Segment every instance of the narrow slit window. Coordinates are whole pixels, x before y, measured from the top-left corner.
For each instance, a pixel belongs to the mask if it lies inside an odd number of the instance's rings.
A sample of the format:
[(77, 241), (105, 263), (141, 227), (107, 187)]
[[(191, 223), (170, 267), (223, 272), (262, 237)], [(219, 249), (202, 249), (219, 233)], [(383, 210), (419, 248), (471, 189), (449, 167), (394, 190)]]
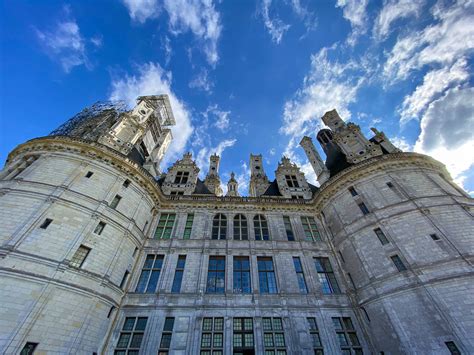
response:
[(432, 240), (437, 241), (441, 240), (440, 239), (440, 237), (436, 234), (430, 234), (430, 238), (431, 236)]
[(461, 353), (456, 344), (452, 341), (447, 341), (449, 342), (445, 342), (446, 345), (451, 354), (452, 355), (461, 355)]
[(187, 216), (184, 232), (183, 237), (183, 239), (190, 239), (191, 234), (193, 225), (194, 218), (194, 214), (193, 213), (189, 213)]
[(169, 349), (171, 345), (172, 333), (173, 331), (175, 318), (173, 317), (166, 317), (161, 338), (159, 354), (161, 355), (167, 354), (169, 353)]
[(299, 257), (293, 257), (293, 262), (297, 277), (300, 293), (305, 294), (309, 293), (308, 292), (307, 286), (302, 266), (301, 261)]
[(352, 196), (357, 196), (358, 194), (358, 193), (355, 189), (354, 187), (349, 187), (348, 189)]
[(186, 260), (186, 255), (180, 255), (178, 258), (177, 264), (173, 281), (171, 292), (174, 293), (180, 293), (184, 271)]
[(43, 229), (47, 229), (49, 225), (50, 225), (53, 220), (48, 218), (47, 217), (41, 225), (40, 228)]
[(364, 215), (366, 215), (370, 213), (369, 209), (367, 207), (364, 202), (360, 202), (362, 203), (358, 203), (358, 206)]
[(85, 176), (87, 178), (91, 178), (93, 174), (93, 172), (92, 171), (88, 171)]
[(123, 187), (128, 188), (130, 185), (131, 181), (128, 179), (126, 179), (123, 183)]
[(39, 343), (27, 342), (24, 346), (20, 353), (20, 355), (33, 355), (35, 350)]
[(126, 270), (123, 276), (120, 284), (119, 286), (122, 290), (124, 288), (128, 279), (130, 272), (127, 270)]
[(122, 198), (120, 195), (116, 195), (112, 201), (110, 205), (111, 208), (114, 209), (117, 207)]
[(294, 241), (295, 239), (295, 238), (291, 223), (289, 216), (283, 216), (283, 218), (286, 234), (288, 241)]
[(386, 236), (380, 228), (376, 228), (375, 230), (374, 228), (374, 232), (378, 238), (381, 244), (384, 245), (389, 244), (389, 241)]
[(95, 234), (100, 235), (101, 235), (106, 225), (106, 223), (101, 221), (100, 221), (96, 227), (94, 231)]
[(401, 259), (398, 255), (395, 255), (391, 256), (391, 259), (394, 264), (399, 272), (406, 271), (407, 269), (405, 265)]

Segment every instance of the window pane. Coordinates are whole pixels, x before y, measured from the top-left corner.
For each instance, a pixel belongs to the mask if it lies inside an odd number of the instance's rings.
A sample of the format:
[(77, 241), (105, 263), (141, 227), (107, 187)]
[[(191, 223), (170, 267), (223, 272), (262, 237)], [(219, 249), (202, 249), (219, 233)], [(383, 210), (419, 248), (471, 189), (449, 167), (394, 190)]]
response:
[(174, 326), (174, 318), (167, 317), (165, 320), (163, 331), (172, 331)]
[(253, 334), (244, 334), (245, 338), (245, 346), (248, 347), (253, 347), (254, 343), (253, 345)]
[(139, 317), (135, 326), (135, 330), (145, 330), (147, 322), (147, 318), (145, 317)]
[(119, 340), (117, 344), (117, 348), (126, 348), (128, 345), (131, 335), (130, 333), (122, 333), (120, 336)]
[(273, 335), (272, 333), (265, 333), (264, 336), (264, 346), (267, 347), (272, 347), (274, 346)]
[(266, 330), (272, 330), (272, 325), (271, 318), (264, 318), (262, 319), (263, 329)]
[(161, 339), (160, 348), (168, 348), (170, 347), (171, 339), (172, 334), (163, 334)]
[(211, 334), (209, 333), (203, 333), (202, 336), (201, 343), (201, 347), (203, 348), (207, 348), (211, 347)]
[(281, 330), (283, 329), (282, 322), (281, 318), (274, 318), (273, 321), (273, 329), (276, 330)]
[(135, 322), (135, 318), (131, 317), (127, 317), (125, 320), (123, 328), (123, 330), (133, 330), (133, 329)]
[(132, 338), (132, 340), (130, 344), (130, 348), (140, 348), (141, 342), (142, 342), (143, 334), (141, 333), (135, 333)]
[(275, 333), (275, 345), (278, 347), (285, 347), (285, 343), (284, 334), (282, 333)]
[(216, 347), (222, 347), (223, 345), (223, 334), (221, 333), (215, 333), (214, 335), (213, 342), (213, 346)]
[(212, 329), (212, 318), (205, 318), (203, 319), (203, 323), (202, 330), (205, 331), (211, 331)]

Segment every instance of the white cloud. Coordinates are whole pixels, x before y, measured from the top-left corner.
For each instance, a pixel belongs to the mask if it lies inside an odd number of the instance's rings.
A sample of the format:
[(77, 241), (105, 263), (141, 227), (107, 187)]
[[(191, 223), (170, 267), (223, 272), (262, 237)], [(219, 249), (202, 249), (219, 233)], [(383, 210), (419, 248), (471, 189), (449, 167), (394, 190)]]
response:
[(248, 195), (248, 191), (250, 178), (250, 170), (246, 162), (241, 161), (240, 172), (236, 172), (235, 175), (235, 179), (237, 180), (238, 184), (238, 189), (241, 196), (245, 196)]
[(169, 26), (173, 34), (178, 34), (184, 32), (191, 31), (200, 42), (207, 58), (208, 63), (213, 65), (217, 63), (219, 57), (217, 49), (217, 43), (221, 34), (222, 26), (220, 20), (220, 14), (216, 11), (212, 0), (164, 0), (164, 6), (169, 16)]
[(454, 85), (469, 79), (469, 70), (467, 62), (463, 57), (451, 66), (452, 67), (447, 66), (437, 70), (433, 70), (427, 73), (423, 79), (423, 83), (416, 88), (414, 92), (405, 97), (400, 112), (402, 125), (414, 118), (417, 118), (420, 114), (435, 97)]
[(144, 23), (149, 19), (157, 18), (160, 13), (160, 6), (158, 0), (122, 0), (123, 4), (127, 7), (130, 16), (132, 20), (140, 23)]
[(425, 3), (425, 0), (385, 0), (382, 9), (375, 20), (375, 24), (373, 29), (374, 35), (377, 39), (385, 39), (390, 32), (390, 28), (393, 24), (397, 20), (411, 16), (415, 16), (418, 17)]
[[(283, 23), (280, 19), (276, 17), (272, 19), (270, 16), (270, 7), (273, 0), (262, 0), (260, 10), (264, 23), (264, 24), (274, 43), (279, 44), (281, 41), (284, 34), (290, 27), (290, 25)], [(297, 9), (302, 9), (298, 2), (296, 3)]]
[[(176, 35), (190, 31), (198, 39), (200, 47), (204, 51), (208, 63), (215, 65), (219, 59), (217, 48), (217, 43), (221, 33), (222, 27), (219, 13), (215, 8), (213, 0), (165, 0), (161, 1), (155, 0), (121, 0), (127, 8), (132, 20), (140, 23), (144, 23), (150, 19), (157, 19), (159, 16), (163, 7), (169, 15), (169, 27), (172, 34)], [(169, 46), (165, 48), (167, 55), (171, 53)]]
[(111, 84), (112, 90), (110, 97), (111, 100), (125, 100), (130, 107), (134, 106), (138, 96), (144, 95), (167, 94), (169, 98), (176, 121), (176, 125), (172, 127), (173, 140), (167, 153), (162, 163), (162, 169), (170, 163), (181, 157), (187, 142), (193, 131), (190, 119), (190, 113), (183, 102), (179, 100), (171, 88), (171, 73), (163, 70), (159, 64), (150, 62), (139, 67), (137, 75), (126, 75), (123, 77), (113, 79)]
[(213, 83), (209, 79), (208, 75), (208, 71), (206, 69), (202, 69), (189, 83), (188, 86), (191, 88), (199, 89), (208, 93), (212, 93)]
[(168, 36), (165, 36), (161, 41), (161, 46), (165, 54), (165, 65), (167, 66), (169, 63), (171, 59), (173, 52), (171, 45), (171, 42)]
[(217, 104), (209, 105), (206, 111), (202, 112), (204, 119), (202, 123), (207, 132), (210, 124), (223, 132), (227, 131), (230, 126), (230, 115), (231, 111), (225, 111), (221, 110)]
[(473, 166), (474, 162), (474, 105), (473, 101), (474, 93), (474, 88), (464, 88), (459, 87), (448, 90), (444, 96), (430, 104), (421, 120), (421, 133), (415, 145), (414, 151), (430, 155), (444, 163), (457, 182), (462, 184), (463, 173)]
[(275, 148), (271, 148), (269, 151), (269, 153), (272, 157), (273, 156), (277, 153), (276, 152)]
[(406, 79), (411, 72), (429, 64), (445, 65), (450, 65), (460, 58), (465, 57), (474, 49), (474, 1), (470, 0), (459, 1), (453, 6), (446, 8), (436, 5), (432, 10), (433, 17), (438, 21), (434, 24), (426, 27), (420, 31), (412, 31), (407, 36), (399, 38), (389, 54), (384, 67), (384, 76), (391, 82)]
[(366, 9), (368, 0), (337, 0), (336, 7), (342, 8), (343, 12), (343, 17), (351, 23), (352, 32), (347, 41), (350, 45), (354, 45), (356, 42), (358, 37), (366, 32), (367, 27), (367, 16)]
[(207, 174), (209, 166), (209, 159), (210, 155), (215, 154), (219, 155), (222, 160), (222, 154), (226, 148), (232, 147), (236, 143), (236, 139), (227, 139), (220, 142), (217, 146), (213, 147), (208, 146), (200, 149), (196, 157), (196, 162), (197, 166), (201, 169), (200, 174), (203, 178)]
[(391, 143), (404, 152), (406, 152), (413, 151), (414, 147), (413, 145), (409, 143), (407, 139), (403, 136), (399, 137), (394, 137), (390, 138)]
[(303, 136), (322, 127), (321, 118), (325, 112), (336, 108), (343, 119), (350, 119), (349, 105), (355, 101), (358, 90), (366, 79), (366, 70), (360, 63), (365, 59), (361, 59), (358, 63), (352, 60), (345, 63), (330, 60), (328, 56), (329, 48), (324, 48), (311, 57), (311, 69), (304, 79), (303, 87), (297, 91), (293, 99), (286, 102), (284, 106), (283, 125), (279, 131), (291, 137), (284, 154), (295, 161), (295, 149)]
[[(43, 31), (36, 29), (36, 34), (39, 41), (47, 55), (53, 60), (59, 62), (66, 73), (69, 73), (74, 67), (83, 65), (88, 69), (92, 69), (92, 65), (89, 60), (86, 51), (86, 43), (88, 40), (84, 38), (75, 19), (70, 18), (70, 8), (65, 6), (64, 11), (69, 19), (57, 22), (53, 30), (49, 31)], [(97, 47), (100, 47), (102, 43), (101, 37), (97, 36), (90, 39), (90, 42)]]

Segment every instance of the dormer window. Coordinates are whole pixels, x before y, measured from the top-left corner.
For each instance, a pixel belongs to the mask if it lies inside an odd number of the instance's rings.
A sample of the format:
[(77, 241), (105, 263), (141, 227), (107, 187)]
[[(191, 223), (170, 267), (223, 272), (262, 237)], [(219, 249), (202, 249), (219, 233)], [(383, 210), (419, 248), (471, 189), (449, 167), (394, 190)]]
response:
[(299, 186), (297, 179), (298, 178), (294, 175), (285, 175), (285, 177), (288, 187), (293, 188), (298, 188)]
[(177, 184), (186, 184), (188, 180), (189, 176), (189, 172), (182, 171), (178, 171), (176, 174), (175, 180), (174, 183)]

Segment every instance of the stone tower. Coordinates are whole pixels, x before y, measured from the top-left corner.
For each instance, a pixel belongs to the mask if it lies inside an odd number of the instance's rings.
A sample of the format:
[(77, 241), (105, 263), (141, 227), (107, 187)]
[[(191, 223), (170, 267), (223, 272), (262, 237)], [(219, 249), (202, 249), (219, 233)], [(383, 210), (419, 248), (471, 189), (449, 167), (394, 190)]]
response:
[(231, 174), (231, 176), (227, 184), (227, 192), (226, 196), (240, 196), (238, 189), (238, 183), (236, 179), (235, 180), (235, 175), (233, 171)]
[(316, 175), (318, 181), (320, 185), (324, 184), (329, 178), (329, 171), (322, 160), (313, 143), (310, 137), (304, 136), (300, 143), (301, 146), (304, 150), (308, 159), (310, 162)]
[(249, 195), (255, 197), (261, 196), (266, 190), (270, 184), (268, 179), (265, 173), (263, 168), (262, 155), (254, 155), (250, 154), (250, 166), (251, 174), (249, 188)]
[(216, 153), (210, 156), (209, 170), (204, 182), (208, 189), (217, 196), (221, 196), (222, 192), (221, 183), (219, 175), (219, 170), (220, 158)]
[[(264, 172), (261, 155), (251, 155), (250, 196), (238, 197), (235, 176), (230, 175), (228, 197), (217, 196), (211, 184), (199, 180), (199, 168), (188, 152), (157, 178), (153, 169), (164, 151), (162, 136), (173, 116), (165, 95), (141, 100), (132, 112), (115, 104), (96, 104), (74, 117), (50, 136), (33, 139), (13, 149), (0, 176), (0, 349), (6, 354), (139, 354), (430, 354), (474, 354), (474, 276), (473, 269), (474, 201), (452, 181), (443, 164), (425, 155), (398, 151), (381, 131), (366, 139), (351, 123), (345, 124), (334, 112), (324, 115), (327, 127), (315, 135), (326, 153), (325, 169), (315, 158), (317, 171), (327, 169), (330, 178), (318, 188), (308, 183), (299, 167), (284, 157), (278, 166), (275, 180), (270, 182)], [(208, 175), (218, 177), (218, 156), (213, 157)], [(314, 150), (305, 139), (311, 162)]]

